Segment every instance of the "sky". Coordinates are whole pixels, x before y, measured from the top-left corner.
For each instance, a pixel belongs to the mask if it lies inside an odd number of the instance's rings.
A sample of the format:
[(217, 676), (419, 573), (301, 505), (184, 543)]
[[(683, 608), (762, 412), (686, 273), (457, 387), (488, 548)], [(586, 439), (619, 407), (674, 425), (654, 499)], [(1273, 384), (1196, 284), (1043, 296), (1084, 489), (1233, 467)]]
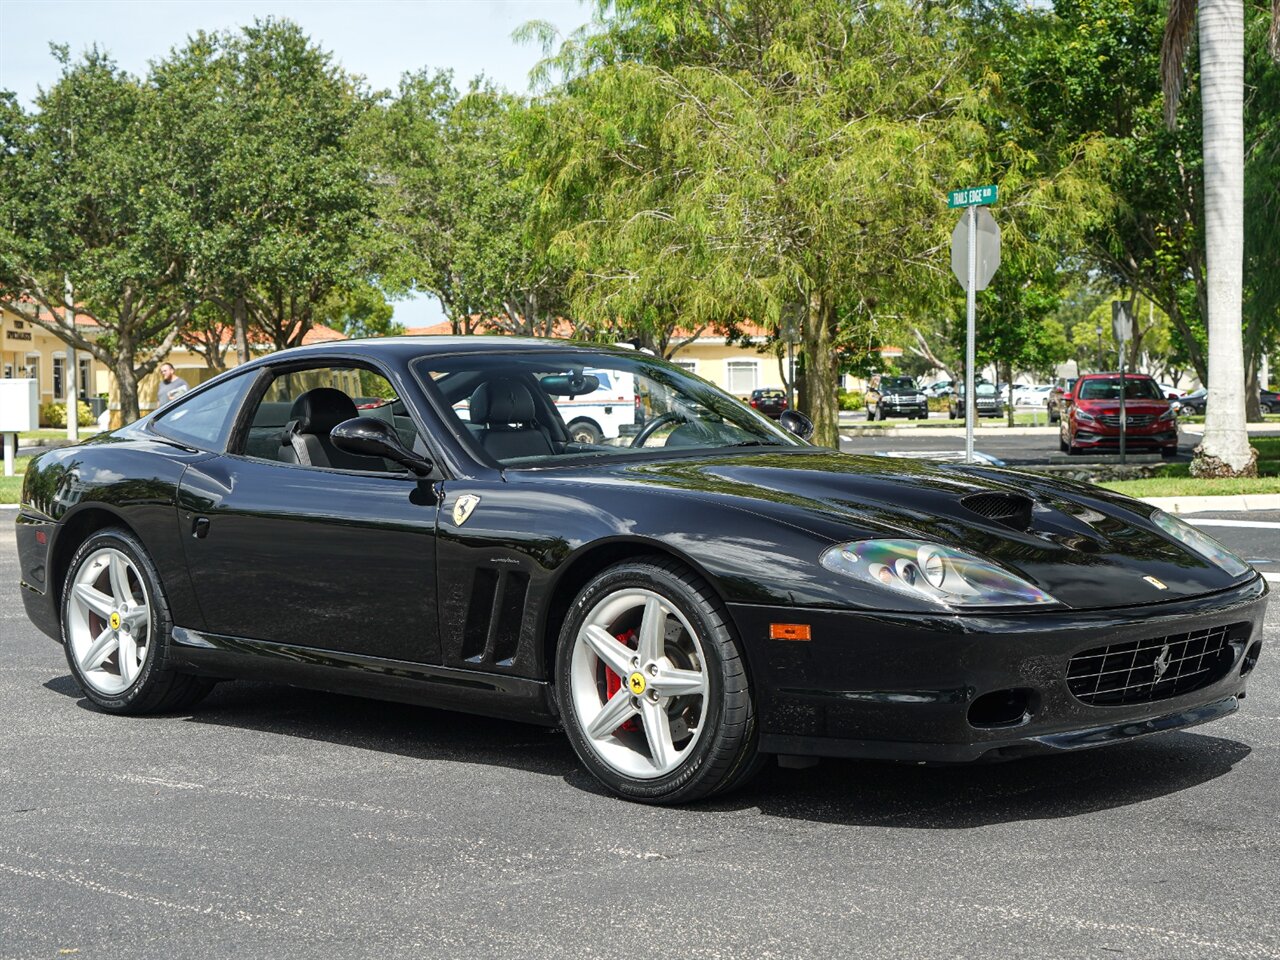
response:
[[(512, 31), (529, 20), (547, 20), (565, 35), (589, 19), (590, 10), (576, 0), (0, 0), (0, 89), (13, 91), (28, 107), (40, 87), (54, 83), (59, 69), (48, 48), (50, 42), (69, 44), (74, 55), (95, 43), (109, 52), (123, 69), (143, 75), (150, 61), (162, 57), (196, 31), (228, 29), (265, 16), (286, 17), (298, 23), (348, 71), (364, 76), (372, 89), (394, 89), (402, 72), (426, 67), (451, 69), (460, 83), (482, 72), (496, 83), (518, 93), (528, 90), (528, 72), (543, 55), (538, 45), (518, 45), (511, 38)], [(444, 319), (437, 302), (426, 296), (395, 303), (395, 319), (410, 328)]]

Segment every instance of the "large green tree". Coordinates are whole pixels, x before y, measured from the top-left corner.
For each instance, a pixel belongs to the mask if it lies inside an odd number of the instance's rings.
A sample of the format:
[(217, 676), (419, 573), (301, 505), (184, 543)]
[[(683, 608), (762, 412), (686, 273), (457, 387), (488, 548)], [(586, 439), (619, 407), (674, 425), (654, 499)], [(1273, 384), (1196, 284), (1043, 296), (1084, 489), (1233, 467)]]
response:
[[(179, 335), (194, 305), (187, 213), (166, 187), (178, 177), (166, 147), (166, 138), (154, 92), (94, 47), (74, 62), (64, 47), (53, 49), (62, 67), (57, 82), (37, 95), (34, 113), (26, 114), (8, 94), (0, 105), (0, 300), (67, 343), (94, 356), (111, 370), (119, 387), (120, 414), (127, 422), (139, 416), (138, 382), (164, 359)], [(63, 307), (69, 291), (79, 313), (97, 324), (92, 333), (64, 321)]]
[(817, 424), (817, 441), (837, 445), (839, 345), (853, 327), (869, 331), (879, 304), (942, 297), (945, 239), (943, 192), (950, 178), (967, 173), (964, 157), (982, 138), (959, 22), (947, 8), (901, 1), (852, 6), (835, 0), (720, 0), (683, 4), (649, 0), (599, 3), (595, 23), (567, 41), (543, 72), (568, 78), (548, 95), (532, 171), (542, 185), (539, 206), (544, 237), (573, 270), (571, 291), (574, 317), (622, 317), (692, 327), (753, 319), (776, 329), (785, 311), (799, 312), (805, 374), (800, 399)]
[(521, 98), (499, 91), (481, 77), (459, 92), (449, 72), (424, 70), (403, 75), (396, 97), (368, 118), (363, 140), (379, 189), (379, 218), (385, 227), (378, 266), (381, 283), (394, 292), (420, 291), (436, 296), (455, 333), (469, 333), (477, 324), (525, 335), (549, 335), (563, 307), (561, 273), (528, 242), (531, 193), (521, 178), (521, 157), (517, 147), (524, 104)]
[(373, 242), (375, 190), (356, 144), (356, 133), (372, 101), (357, 78), (346, 73), (293, 22), (267, 18), (237, 30), (197, 34), (152, 67), (150, 81), (164, 119), (167, 150), (179, 172), (170, 189), (193, 225), (189, 253), (204, 298), (220, 307), (231, 323), (242, 359), (246, 359), (250, 340), (259, 338), (279, 350), (301, 343), (321, 307), (342, 290), (361, 285), (370, 270), (369, 251)]

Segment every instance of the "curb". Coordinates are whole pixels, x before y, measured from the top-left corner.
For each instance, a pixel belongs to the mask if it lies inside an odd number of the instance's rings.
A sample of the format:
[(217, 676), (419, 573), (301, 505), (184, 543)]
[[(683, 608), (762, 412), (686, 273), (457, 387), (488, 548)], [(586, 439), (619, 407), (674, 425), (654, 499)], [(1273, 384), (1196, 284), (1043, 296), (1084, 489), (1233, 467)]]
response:
[(1199, 496), (1139, 498), (1144, 502), (1173, 514), (1185, 514), (1212, 511), (1235, 512), (1255, 512), (1280, 510), (1280, 494), (1258, 494), (1252, 495)]

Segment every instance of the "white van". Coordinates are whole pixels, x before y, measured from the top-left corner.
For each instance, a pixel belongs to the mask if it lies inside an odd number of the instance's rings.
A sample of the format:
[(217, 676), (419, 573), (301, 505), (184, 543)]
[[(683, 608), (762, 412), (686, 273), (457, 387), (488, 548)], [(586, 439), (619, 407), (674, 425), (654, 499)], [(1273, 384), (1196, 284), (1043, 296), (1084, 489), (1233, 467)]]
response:
[(619, 437), (634, 434), (636, 429), (636, 394), (634, 376), (626, 372), (590, 368), (582, 371), (599, 379), (599, 387), (592, 393), (575, 397), (555, 397), (554, 403), (568, 427), (571, 438), (578, 443), (606, 443)]

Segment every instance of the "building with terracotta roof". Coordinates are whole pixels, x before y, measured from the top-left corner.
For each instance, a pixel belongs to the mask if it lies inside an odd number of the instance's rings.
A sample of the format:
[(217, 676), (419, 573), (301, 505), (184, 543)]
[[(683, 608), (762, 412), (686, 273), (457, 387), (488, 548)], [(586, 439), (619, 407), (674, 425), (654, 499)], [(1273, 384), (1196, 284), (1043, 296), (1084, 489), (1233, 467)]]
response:
[[(0, 305), (0, 376), (7, 378), (31, 378), (36, 380), (41, 405), (65, 399), (65, 385), (67, 344), (55, 335), (8, 306)], [(75, 353), (78, 372), (76, 384), (79, 397), (88, 403), (100, 397), (113, 409), (118, 409), (114, 377), (109, 368), (83, 349)], [(199, 352), (187, 344), (178, 343), (168, 357), (180, 377), (193, 387), (213, 377), (218, 373)], [(147, 413), (155, 406), (159, 384), (159, 372), (153, 372), (139, 383), (139, 399), (142, 412)], [(314, 325), (305, 336), (303, 343), (345, 339), (343, 334), (328, 327)], [(88, 339), (93, 339), (98, 326), (92, 319), (79, 315), (75, 319), (77, 330)], [(229, 368), (239, 363), (235, 350), (229, 348), (224, 361)], [(249, 345), (253, 353), (267, 352), (269, 345), (256, 340)], [(231, 335), (229, 327), (225, 335), (229, 346)]]

